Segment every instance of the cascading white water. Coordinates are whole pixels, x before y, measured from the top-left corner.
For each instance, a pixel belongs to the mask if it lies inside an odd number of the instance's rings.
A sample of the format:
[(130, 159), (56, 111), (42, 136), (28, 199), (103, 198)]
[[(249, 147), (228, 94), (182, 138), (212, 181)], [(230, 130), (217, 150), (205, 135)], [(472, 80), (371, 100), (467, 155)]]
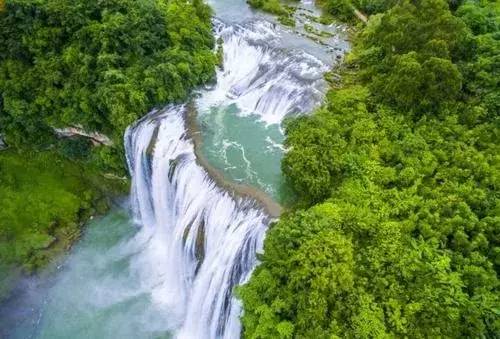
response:
[(236, 104), (243, 114), (255, 114), (268, 124), (278, 124), (289, 114), (309, 112), (320, 102), (323, 97), (326, 85), (322, 75), (328, 70), (329, 66), (313, 56), (303, 51), (297, 50), (287, 50), (282, 48), (282, 38), (279, 33), (279, 27), (272, 23), (260, 20), (250, 21), (243, 25), (227, 25), (215, 19), (215, 35), (223, 40), (224, 64), (222, 69), (217, 71), (217, 83), (214, 88), (203, 92), (201, 98), (197, 100), (198, 110), (202, 111), (221, 104), (227, 105)]
[(196, 162), (192, 141), (186, 135), (183, 118), (184, 106), (174, 106), (160, 112), (153, 112), (134, 126), (130, 127), (126, 134), (126, 146), (129, 166), (132, 177), (132, 203), (137, 219), (143, 226), (142, 232), (147, 241), (141, 256), (141, 263), (149, 268), (141, 271), (151, 286), (153, 301), (164, 308), (172, 328), (178, 338), (238, 338), (240, 331), (239, 321), (240, 307), (232, 295), (234, 285), (243, 283), (256, 263), (256, 254), (261, 248), (269, 217), (250, 200), (236, 199), (217, 187), (205, 171)]
[[(203, 338), (239, 338), (241, 306), (233, 295), (234, 287), (246, 281), (257, 263), (256, 254), (261, 250), (264, 237), (270, 218), (251, 198), (237, 198), (217, 186), (204, 169), (197, 162), (193, 143), (187, 133), (184, 120), (185, 106), (177, 105), (150, 113), (127, 130), (125, 140), (128, 164), (132, 180), (131, 202), (136, 222), (142, 226), (138, 236), (143, 248), (134, 260), (134, 266), (143, 283), (143, 289), (151, 291), (151, 298), (157, 309), (164, 310), (167, 327), (178, 338), (194, 339)], [(279, 37), (271, 23), (263, 21), (250, 22), (244, 25), (227, 25), (215, 20), (216, 35), (224, 40), (224, 66), (217, 74), (217, 84), (211, 89), (202, 90), (195, 103), (201, 112), (215, 106), (236, 104), (242, 114), (255, 114), (267, 124), (280, 123), (287, 114), (310, 111), (322, 98), (325, 86), (322, 76), (328, 66), (307, 53), (280, 49)]]

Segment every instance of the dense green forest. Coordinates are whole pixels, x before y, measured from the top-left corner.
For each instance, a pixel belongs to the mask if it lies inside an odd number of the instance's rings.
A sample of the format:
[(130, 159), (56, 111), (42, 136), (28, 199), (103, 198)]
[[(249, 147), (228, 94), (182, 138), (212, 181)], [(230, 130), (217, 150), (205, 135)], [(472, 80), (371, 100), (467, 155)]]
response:
[[(0, 44), (4, 47), (0, 51), (1, 132), (10, 146), (45, 147), (53, 141), (53, 127), (82, 126), (89, 131), (97, 131), (110, 135), (119, 148), (122, 143), (123, 131), (127, 126), (155, 106), (178, 100), (184, 99), (192, 88), (212, 78), (216, 59), (212, 52), (214, 42), (211, 32), (211, 10), (199, 0), (188, 1), (168, 0), (95, 0), (91, 1), (49, 0), (8, 0), (0, 17)], [(123, 166), (123, 162), (113, 158), (113, 148), (95, 149), (103, 163), (116, 170)]]
[[(106, 196), (126, 190), (126, 182), (119, 178), (125, 175), (125, 167), (122, 137), (126, 127), (154, 107), (185, 99), (191, 89), (213, 78), (216, 58), (213, 52), (214, 41), (211, 30), (211, 9), (200, 0), (8, 0), (0, 2), (0, 121), (0, 136), (9, 148), (0, 152), (0, 262), (9, 267), (13, 265), (31, 271), (44, 265), (60, 244), (76, 237), (82, 221), (103, 209)], [(53, 128), (76, 126), (90, 132), (99, 132), (109, 136), (115, 146), (96, 146), (88, 139), (81, 137), (59, 139)], [(5, 272), (0, 266), (0, 280)]]
[(474, 0), (447, 2), (443, 0), (352, 1), (322, 0), (325, 10), (344, 20), (353, 20), (352, 7), (371, 14), (368, 24), (359, 28), (353, 48), (342, 69), (342, 84), (333, 84), (325, 105), (312, 116), (287, 121), (286, 129), (288, 151), (282, 163), (283, 172), (298, 196), (295, 206), (268, 230), (260, 266), (239, 293), (244, 303), (243, 325), (245, 338), (378, 338), (497, 337), (500, 332), (499, 270), (500, 266), (500, 85), (500, 5), (498, 1)]

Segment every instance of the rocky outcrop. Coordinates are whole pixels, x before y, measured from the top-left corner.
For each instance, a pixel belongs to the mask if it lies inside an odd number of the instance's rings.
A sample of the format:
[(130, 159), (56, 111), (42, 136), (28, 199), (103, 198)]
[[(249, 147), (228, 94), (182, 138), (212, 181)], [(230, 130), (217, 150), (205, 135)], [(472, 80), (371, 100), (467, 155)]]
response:
[(107, 136), (98, 132), (92, 132), (86, 131), (80, 124), (75, 126), (70, 126), (62, 128), (54, 128), (54, 130), (58, 136), (63, 137), (71, 137), (80, 136), (85, 137), (90, 139), (95, 146), (99, 145), (112, 146), (113, 144), (112, 140)]
[(358, 9), (354, 9), (354, 13), (357, 18), (365, 24), (367, 24), (368, 20), (367, 16), (358, 10)]
[(4, 140), (2, 134), (0, 134), (0, 151), (4, 150), (8, 148), (8, 146)]

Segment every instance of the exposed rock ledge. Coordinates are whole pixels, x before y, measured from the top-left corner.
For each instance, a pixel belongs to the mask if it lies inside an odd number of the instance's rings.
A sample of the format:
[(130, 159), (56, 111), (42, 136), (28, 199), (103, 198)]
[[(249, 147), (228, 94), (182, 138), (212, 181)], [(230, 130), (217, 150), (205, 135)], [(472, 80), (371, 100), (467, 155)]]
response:
[(107, 136), (98, 132), (91, 132), (84, 130), (81, 125), (76, 125), (74, 126), (70, 126), (62, 128), (54, 128), (54, 130), (58, 136), (65, 137), (69, 137), (80, 136), (85, 137), (90, 139), (94, 145), (101, 145), (112, 146), (113, 144), (112, 140)]
[(4, 140), (2, 134), (0, 134), (0, 151), (4, 150), (8, 148), (8, 146)]

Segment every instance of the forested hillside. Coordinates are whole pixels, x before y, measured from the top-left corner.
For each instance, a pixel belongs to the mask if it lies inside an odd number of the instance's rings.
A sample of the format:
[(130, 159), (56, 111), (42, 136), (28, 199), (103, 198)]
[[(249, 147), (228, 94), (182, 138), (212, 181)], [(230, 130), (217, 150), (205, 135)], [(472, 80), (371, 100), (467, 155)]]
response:
[[(0, 52), (1, 132), (10, 146), (27, 145), (31, 148), (51, 143), (54, 135), (52, 128), (79, 125), (90, 131), (97, 131), (110, 135), (120, 146), (124, 128), (155, 106), (185, 98), (191, 88), (208, 80), (213, 76), (215, 58), (211, 50), (213, 46), (209, 8), (199, 0), (191, 2), (171, 0), (118, 1), (114, 0), (72, 1), (48, 0), (8, 0), (0, 17)], [(109, 148), (99, 150), (103, 152), (110, 152)]]
[(289, 121), (286, 127), (288, 151), (282, 163), (283, 172), (299, 198), (293, 209), (272, 226), (267, 235), (262, 262), (248, 283), (238, 291), (244, 302), (243, 326), (245, 338), (376, 338), (497, 337), (500, 332), (499, 273), (500, 263), (500, 119), (499, 115), (500, 97), (500, 4), (495, 1), (472, 0), (447, 2), (443, 0), (363, 1), (322, 0), (325, 10), (344, 20), (353, 20), (352, 7), (371, 15), (367, 25), (360, 28), (342, 72), (343, 81), (330, 91), (325, 105), (312, 116)]
[[(126, 186), (120, 178), (126, 174), (122, 140), (125, 128), (154, 107), (185, 99), (192, 88), (213, 78), (216, 59), (212, 50), (214, 43), (211, 30), (211, 9), (201, 1), (158, 0), (7, 0), (0, 2), (0, 138), (5, 140), (9, 150), (0, 151), (0, 277), (2, 266), (21, 265), (28, 271), (43, 266), (51, 256), (53, 245), (77, 237), (81, 223), (91, 214), (101, 210), (104, 197)], [(95, 145), (96, 141), (85, 137), (57, 138), (54, 128), (76, 127), (87, 132), (97, 132), (109, 136), (113, 146)]]

